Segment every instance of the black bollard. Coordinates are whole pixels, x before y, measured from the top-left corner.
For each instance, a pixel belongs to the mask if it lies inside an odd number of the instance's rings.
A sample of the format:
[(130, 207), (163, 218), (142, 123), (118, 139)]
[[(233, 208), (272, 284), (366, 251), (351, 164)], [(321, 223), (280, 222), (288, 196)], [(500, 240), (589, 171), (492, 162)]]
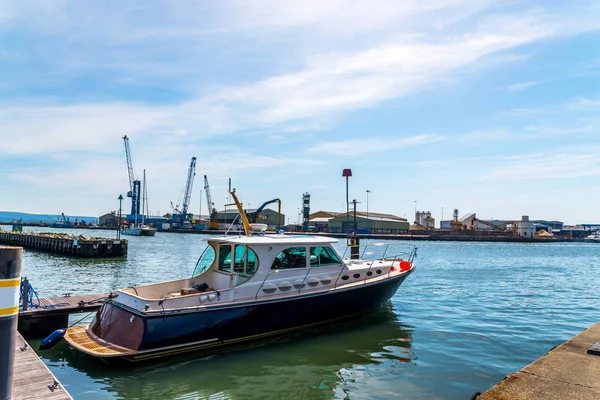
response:
[(22, 260), (22, 248), (16, 247), (0, 246), (0, 400), (12, 399), (14, 358), (16, 345), (16, 336), (18, 319), (20, 279)]

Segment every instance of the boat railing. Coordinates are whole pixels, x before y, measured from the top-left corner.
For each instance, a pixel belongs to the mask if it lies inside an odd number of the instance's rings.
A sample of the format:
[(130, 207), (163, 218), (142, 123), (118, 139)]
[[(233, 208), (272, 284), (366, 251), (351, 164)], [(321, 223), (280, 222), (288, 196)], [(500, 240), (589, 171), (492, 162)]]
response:
[[(376, 261), (385, 261), (393, 263), (397, 261), (406, 260), (412, 264), (417, 254), (417, 247), (415, 246), (400, 245), (388, 243), (373, 243), (357, 247), (362, 248), (362, 252), (359, 251), (361, 262), (370, 261), (368, 270), (365, 276), (364, 282), (366, 282), (373, 266)], [(347, 249), (353, 246), (348, 246), (345, 251), (343, 257), (348, 262), (352, 262), (352, 259), (348, 260), (346, 257)], [(388, 272), (388, 278), (391, 272), (391, 268)]]
[[(413, 259), (416, 257), (417, 247), (415, 246), (400, 245), (388, 243), (371, 243), (363, 245), (357, 247), (363, 251), (359, 251), (360, 259), (365, 260), (389, 260), (393, 261), (400, 260), (406, 260), (412, 263)], [(345, 250), (342, 256), (343, 259), (348, 260), (347, 254), (350, 248), (355, 246), (348, 246)]]

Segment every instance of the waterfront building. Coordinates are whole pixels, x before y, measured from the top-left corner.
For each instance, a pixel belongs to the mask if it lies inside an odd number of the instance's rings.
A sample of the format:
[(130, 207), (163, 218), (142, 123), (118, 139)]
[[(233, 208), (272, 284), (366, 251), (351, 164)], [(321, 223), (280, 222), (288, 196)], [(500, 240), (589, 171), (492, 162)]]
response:
[(119, 223), (118, 218), (116, 211), (112, 211), (99, 217), (99, 224), (100, 226), (113, 227), (117, 227)]
[(308, 222), (309, 222), (309, 230), (314, 230), (320, 232), (330, 232), (330, 220), (334, 218), (341, 213), (337, 212), (323, 211), (317, 211), (317, 212), (310, 214)]
[(543, 229), (550, 233), (554, 231), (560, 231), (564, 229), (564, 223), (561, 221), (554, 221), (538, 220), (534, 220), (530, 222), (533, 222), (536, 226), (537, 230), (539, 230)]
[(460, 226), (460, 230), (492, 231), (506, 231), (513, 227), (514, 221), (510, 220), (499, 220), (493, 219), (485, 220), (477, 218), (476, 213), (469, 213), (458, 219), (458, 222), (451, 220), (440, 221), (440, 229), (445, 230), (449, 230), (454, 227), (451, 225)]
[(427, 229), (435, 229), (435, 220), (432, 216), (430, 211), (417, 211), (415, 214), (415, 225), (426, 228)]
[[(404, 233), (409, 231), (409, 224), (407, 219), (390, 214), (383, 214), (379, 213), (356, 211), (356, 233), (362, 233), (366, 234), (371, 233), (377, 233), (381, 234), (390, 233)], [(342, 233), (354, 231), (353, 227), (354, 221), (354, 212), (338, 214), (336, 217), (329, 220), (330, 231), (334, 233)]]
[[(264, 208), (260, 213), (255, 223), (268, 224), (266, 225), (271, 228), (286, 225), (285, 214), (282, 213), (280, 217), (279, 216), (278, 211), (268, 208)], [(237, 224), (241, 224), (241, 218), (239, 218), (239, 214), (237, 209), (232, 207), (225, 210), (217, 211), (217, 219), (218, 223), (228, 226), (234, 222)], [(254, 208), (245, 210), (246, 213), (251, 213), (257, 210)]]
[(529, 216), (522, 216), (522, 217), (521, 221), (516, 221), (517, 227), (517, 232), (520, 237), (522, 237), (533, 238), (536, 231), (535, 223), (529, 220)]

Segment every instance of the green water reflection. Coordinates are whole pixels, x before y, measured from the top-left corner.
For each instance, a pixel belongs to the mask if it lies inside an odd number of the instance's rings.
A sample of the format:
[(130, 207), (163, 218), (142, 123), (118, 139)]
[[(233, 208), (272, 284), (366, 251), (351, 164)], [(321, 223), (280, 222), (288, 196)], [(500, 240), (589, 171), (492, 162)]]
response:
[[(44, 353), (44, 357), (50, 365), (67, 370), (73, 380), (73, 374), (83, 374), (95, 382), (103, 392), (119, 398), (134, 399), (185, 398), (261, 399), (284, 398), (305, 399), (343, 397), (348, 385), (354, 385), (368, 367), (370, 374), (399, 372), (411, 363), (411, 327), (401, 325), (389, 304), (383, 308), (352, 320), (298, 332), (284, 337), (265, 341), (249, 346), (239, 347), (208, 356), (196, 354), (143, 364), (112, 365), (91, 358), (69, 348), (63, 343), (52, 350)], [(97, 389), (89, 398), (102, 398)]]

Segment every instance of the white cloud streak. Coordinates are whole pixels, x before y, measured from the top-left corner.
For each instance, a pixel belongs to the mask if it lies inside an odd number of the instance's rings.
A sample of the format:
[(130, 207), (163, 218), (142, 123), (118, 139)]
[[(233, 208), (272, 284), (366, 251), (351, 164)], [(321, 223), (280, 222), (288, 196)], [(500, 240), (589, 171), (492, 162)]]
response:
[(332, 155), (336, 155), (357, 156), (372, 153), (392, 151), (403, 148), (434, 143), (446, 140), (446, 137), (439, 135), (418, 135), (412, 137), (396, 140), (391, 140), (376, 138), (349, 140), (329, 142), (318, 144), (310, 147), (305, 151), (308, 153), (320, 153)]
[(538, 85), (542, 82), (540, 81), (531, 81), (527, 82), (522, 82), (510, 85), (506, 87), (506, 90), (512, 92), (516, 92), (523, 91), (534, 86)]
[(600, 175), (600, 153), (588, 153), (578, 153), (536, 154), (524, 156), (515, 156), (507, 158), (505, 163), (491, 168), (482, 176), (477, 180), (486, 181), (521, 180), (556, 179), (588, 177)]

